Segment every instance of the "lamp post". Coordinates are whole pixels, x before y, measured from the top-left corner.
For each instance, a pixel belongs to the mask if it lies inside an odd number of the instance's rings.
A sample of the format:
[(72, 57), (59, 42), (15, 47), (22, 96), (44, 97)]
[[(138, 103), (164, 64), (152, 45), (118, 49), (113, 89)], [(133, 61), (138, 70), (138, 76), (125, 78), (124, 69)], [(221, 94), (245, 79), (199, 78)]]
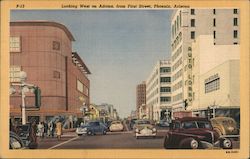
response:
[(27, 90), (25, 86), (25, 83), (27, 76), (26, 72), (22, 71), (21, 70), (20, 75), (21, 87), (21, 91), (22, 105), (21, 104), (22, 112), (22, 125), (25, 125), (26, 123), (26, 115), (25, 110), (26, 112), (25, 107), (25, 93)]

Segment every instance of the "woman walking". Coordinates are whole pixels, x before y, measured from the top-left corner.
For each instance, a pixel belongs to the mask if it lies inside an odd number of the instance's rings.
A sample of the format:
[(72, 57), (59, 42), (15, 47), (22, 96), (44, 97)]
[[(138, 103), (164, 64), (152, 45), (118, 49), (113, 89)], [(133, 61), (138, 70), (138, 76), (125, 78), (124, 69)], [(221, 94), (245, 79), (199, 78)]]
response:
[(61, 138), (62, 132), (62, 124), (59, 120), (56, 124), (56, 132), (58, 140), (62, 139)]

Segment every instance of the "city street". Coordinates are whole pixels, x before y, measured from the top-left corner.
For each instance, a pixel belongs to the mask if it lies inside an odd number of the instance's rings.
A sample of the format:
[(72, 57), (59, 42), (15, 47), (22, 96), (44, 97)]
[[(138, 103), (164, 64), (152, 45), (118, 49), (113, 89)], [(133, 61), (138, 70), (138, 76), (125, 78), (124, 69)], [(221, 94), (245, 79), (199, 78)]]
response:
[(158, 135), (154, 138), (143, 138), (137, 139), (134, 137), (134, 133), (132, 131), (114, 132), (108, 132), (107, 135), (98, 135), (100, 134), (93, 136), (77, 136), (75, 132), (70, 132), (66, 134), (63, 135), (61, 141), (59, 141), (55, 138), (49, 138), (39, 139), (39, 149), (89, 149), (98, 148), (102, 149), (109, 148), (113, 148), (134, 149), (143, 149), (147, 148), (154, 149), (163, 149), (164, 135), (167, 131), (168, 130), (159, 130)]
[[(109, 132), (105, 135), (100, 135), (100, 134), (92, 136), (88, 136), (84, 135), (83, 136), (79, 136), (74, 132), (68, 132), (63, 134), (62, 138), (59, 142), (56, 137), (54, 138), (49, 138), (39, 139), (39, 145), (38, 149), (164, 149), (163, 144), (165, 135), (168, 130), (167, 128), (158, 128), (158, 132), (156, 137), (154, 138), (142, 138), (136, 139), (134, 136), (134, 132), (126, 128), (126, 130), (122, 132)], [(239, 148), (239, 141), (233, 141), (233, 148)]]

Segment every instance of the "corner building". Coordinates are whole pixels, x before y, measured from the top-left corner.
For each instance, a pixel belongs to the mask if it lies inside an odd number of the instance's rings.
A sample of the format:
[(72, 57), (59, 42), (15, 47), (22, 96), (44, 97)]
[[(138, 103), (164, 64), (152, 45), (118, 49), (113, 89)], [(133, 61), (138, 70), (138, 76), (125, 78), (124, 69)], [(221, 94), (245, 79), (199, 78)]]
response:
[(146, 100), (146, 83), (144, 80), (142, 83), (137, 85), (136, 92), (136, 106), (137, 118), (142, 118), (142, 114), (144, 114), (143, 112), (147, 111), (145, 110)]
[[(69, 30), (63, 25), (59, 23), (47, 21), (20, 21), (18, 22), (10, 22), (10, 70), (19, 72), (17, 71), (23, 71), (27, 73), (26, 83), (33, 84), (41, 88), (41, 106), (39, 111), (26, 111), (26, 117), (28, 120), (33, 117), (40, 121), (50, 120), (56, 116), (63, 116), (71, 120), (83, 117), (80, 108), (84, 102), (78, 99), (83, 98), (87, 107), (89, 105), (90, 87), (90, 82), (87, 75), (91, 73), (77, 52), (72, 52), (72, 43), (75, 39)], [(21, 119), (21, 111), (20, 107), (21, 103), (21, 97), (18, 93), (10, 96), (10, 118)], [(26, 107), (34, 105), (34, 94), (27, 94), (25, 100)], [(10, 78), (10, 83), (19, 83), (18, 78)]]
[(192, 84), (195, 77), (192, 74), (192, 69), (194, 61), (192, 55), (192, 44), (196, 39), (200, 35), (212, 35), (213, 39), (213, 45), (236, 45), (240, 44), (240, 32), (239, 27), (240, 21), (239, 16), (240, 10), (236, 8), (230, 9), (179, 9), (174, 11), (172, 16), (171, 25), (171, 51), (172, 73), (172, 106), (173, 112), (179, 112), (184, 110), (184, 101), (187, 100), (188, 106), (192, 106), (193, 98)]

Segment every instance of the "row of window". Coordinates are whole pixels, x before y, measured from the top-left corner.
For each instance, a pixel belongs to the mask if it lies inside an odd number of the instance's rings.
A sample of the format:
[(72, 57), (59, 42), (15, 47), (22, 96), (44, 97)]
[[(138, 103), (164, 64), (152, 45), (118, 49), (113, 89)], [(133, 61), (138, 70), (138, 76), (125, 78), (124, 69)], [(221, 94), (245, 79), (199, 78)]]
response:
[(77, 80), (77, 90), (82, 93), (88, 96), (89, 95), (89, 91), (88, 87), (87, 87), (79, 80)]
[(170, 73), (171, 71), (171, 67), (161, 67), (160, 69), (160, 73)]
[(220, 89), (220, 78), (218, 78), (214, 80), (207, 83), (205, 83), (205, 93), (209, 93)]
[(178, 36), (176, 37), (174, 41), (171, 45), (171, 48), (173, 52), (182, 40), (182, 32), (179, 32)]
[(166, 83), (164, 82), (169, 83), (171, 82), (171, 77), (161, 77), (160, 80), (161, 83)]
[[(195, 9), (190, 9), (190, 13), (191, 15), (195, 15)], [(233, 9), (233, 14), (238, 14), (238, 9)], [(213, 14), (216, 15), (216, 9), (213, 9)]]
[[(238, 18), (234, 18), (233, 21), (233, 26), (238, 26)], [(195, 27), (195, 19), (191, 19), (190, 21), (190, 25), (191, 27)], [(213, 22), (213, 26), (216, 27), (216, 20), (214, 17)]]
[(181, 69), (176, 73), (174, 74), (172, 78), (172, 82), (173, 82), (177, 79), (182, 76), (182, 69)]
[[(10, 38), (10, 45), (9, 43), (10, 47), (10, 52), (21, 52), (21, 37), (19, 36), (13, 36), (11, 37)], [(60, 50), (60, 42), (58, 41), (52, 41), (52, 49), (54, 50), (58, 50), (56, 51)]]
[(172, 68), (174, 72), (182, 63), (182, 56), (173, 66)]
[(182, 44), (176, 51), (171, 58), (173, 59), (171, 59), (173, 63), (178, 56), (179, 58), (179, 56), (182, 52)]
[(174, 22), (174, 23), (171, 28), (172, 28), (172, 38), (174, 38), (174, 37), (177, 33), (181, 27), (182, 24), (181, 19), (182, 19), (181, 15), (181, 11), (180, 10), (179, 14)]
[(171, 97), (160, 97), (160, 102), (171, 102)]
[(160, 90), (161, 93), (167, 92), (168, 93), (172, 92), (171, 91), (171, 87), (161, 87)]
[(182, 80), (180, 81), (174, 85), (172, 89), (174, 89), (172, 91), (174, 92), (175, 91), (181, 88), (182, 88), (183, 84), (182, 85)]
[[(234, 30), (233, 33), (233, 38), (238, 38), (238, 30)], [(191, 39), (195, 39), (195, 31), (191, 31), (190, 33), (190, 37)], [(214, 40), (216, 37), (216, 31), (213, 31)]]

